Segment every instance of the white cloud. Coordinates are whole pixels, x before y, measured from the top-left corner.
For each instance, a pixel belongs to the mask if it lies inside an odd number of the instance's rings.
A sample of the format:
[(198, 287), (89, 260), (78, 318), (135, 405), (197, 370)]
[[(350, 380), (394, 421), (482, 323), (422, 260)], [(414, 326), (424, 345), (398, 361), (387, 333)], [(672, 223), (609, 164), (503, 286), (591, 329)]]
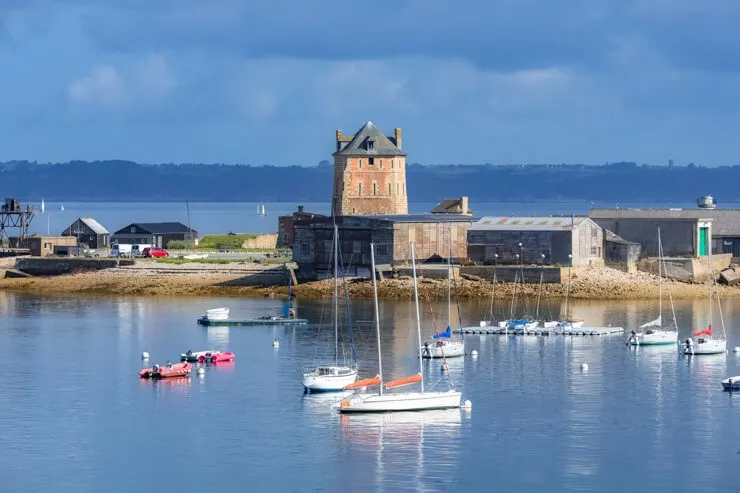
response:
[(88, 104), (100, 104), (106, 106), (118, 105), (123, 102), (125, 93), (124, 84), (116, 69), (110, 66), (100, 66), (93, 69), (92, 74), (77, 80), (70, 85), (68, 89), (69, 98), (75, 103)]
[(147, 55), (145, 59), (120, 69), (110, 65), (103, 65), (95, 67), (90, 74), (71, 83), (68, 88), (68, 97), (73, 103), (106, 107), (115, 107), (147, 100), (162, 100), (176, 87), (177, 83), (168, 66), (165, 59), (159, 55)]

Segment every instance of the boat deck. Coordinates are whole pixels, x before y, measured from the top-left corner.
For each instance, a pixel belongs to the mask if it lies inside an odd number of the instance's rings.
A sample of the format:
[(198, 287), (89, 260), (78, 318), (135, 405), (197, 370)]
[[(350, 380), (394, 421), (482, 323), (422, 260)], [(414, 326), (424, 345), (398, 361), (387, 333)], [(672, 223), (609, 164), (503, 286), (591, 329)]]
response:
[[(527, 330), (525, 335), (543, 335), (541, 336), (554, 335), (583, 336), (598, 336), (623, 333), (624, 329), (621, 327), (608, 326), (604, 327), (584, 327), (577, 328), (561, 327), (547, 328), (539, 327)], [(470, 334), (520, 335), (522, 334), (522, 329), (508, 329), (492, 326), (485, 326), (483, 327), (465, 327), (461, 329), (455, 330), (455, 333)]]
[(308, 319), (259, 319), (237, 320), (212, 320), (204, 318), (199, 318), (197, 321), (198, 324), (206, 326), (261, 326), (284, 325), (304, 325), (308, 324)]

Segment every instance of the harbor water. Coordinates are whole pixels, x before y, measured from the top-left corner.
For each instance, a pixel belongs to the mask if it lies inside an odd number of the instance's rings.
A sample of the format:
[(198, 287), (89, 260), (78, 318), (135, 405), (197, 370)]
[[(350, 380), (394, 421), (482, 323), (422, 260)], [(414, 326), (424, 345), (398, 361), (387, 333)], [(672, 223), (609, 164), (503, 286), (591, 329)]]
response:
[[(309, 327), (201, 327), (195, 321), (208, 308), (228, 306), (234, 319), (281, 313), (281, 300), (84, 296), (43, 296), (2, 292), (0, 296), (0, 345), (4, 356), (0, 395), (0, 461), (3, 492), (58, 491), (90, 492), (173, 491), (412, 491), (621, 492), (626, 491), (725, 492), (734, 490), (732, 474), (740, 460), (740, 395), (723, 392), (719, 381), (740, 372), (740, 354), (687, 358), (679, 355), (675, 346), (628, 349), (625, 336), (466, 336), (466, 350), (479, 353), (449, 360), (449, 377), (473, 409), (421, 413), (340, 417), (331, 407), (337, 395), (305, 395), (300, 384), (300, 372), (316, 362), (334, 359), (334, 330), (314, 324), (331, 321), (330, 303), (299, 301), (298, 314), (312, 321)], [(388, 301), (380, 304), (384, 378), (400, 378), (418, 371), (414, 303)], [(176, 360), (186, 350), (227, 349), (237, 353), (233, 364), (207, 366), (204, 376), (172, 381), (140, 381), (137, 374), (144, 350), (151, 354), (149, 364)], [(656, 302), (572, 302), (572, 315), (589, 325), (634, 327), (657, 317)], [(378, 372), (372, 301), (352, 302), (351, 312), (361, 376), (373, 376)], [(707, 322), (706, 301), (677, 302), (676, 311), (682, 338)], [(728, 300), (723, 306), (730, 348), (740, 344), (740, 331), (732, 325), (740, 313), (740, 301)], [(447, 388), (437, 360), (423, 362), (427, 387)], [(462, 305), (463, 323), (476, 324), (489, 308), (486, 303)], [(348, 335), (343, 328), (338, 359), (352, 358)], [(433, 304), (440, 331), (447, 326), (447, 306)], [(422, 304), (425, 337), (434, 331), (429, 308)]]

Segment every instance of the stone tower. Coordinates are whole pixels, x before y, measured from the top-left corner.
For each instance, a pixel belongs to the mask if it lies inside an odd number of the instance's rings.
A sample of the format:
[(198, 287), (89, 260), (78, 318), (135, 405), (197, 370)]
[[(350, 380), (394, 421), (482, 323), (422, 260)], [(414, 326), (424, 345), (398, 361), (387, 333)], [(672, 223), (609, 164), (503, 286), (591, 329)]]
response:
[(395, 214), (408, 214), (405, 167), (407, 155), (401, 151), (402, 141), (401, 128), (394, 129), (394, 137), (387, 137), (369, 121), (353, 136), (344, 136), (341, 130), (336, 130), (336, 151), (334, 155), (334, 179), (332, 199), (332, 214), (338, 215)]

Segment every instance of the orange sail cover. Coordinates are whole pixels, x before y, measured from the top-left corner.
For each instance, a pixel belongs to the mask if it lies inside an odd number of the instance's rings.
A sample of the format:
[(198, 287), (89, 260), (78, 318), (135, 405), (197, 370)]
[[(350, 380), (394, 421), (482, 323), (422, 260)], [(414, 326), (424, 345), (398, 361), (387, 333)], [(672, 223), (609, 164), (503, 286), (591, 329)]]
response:
[(378, 374), (375, 377), (363, 379), (347, 385), (342, 389), (348, 390), (360, 388), (375, 385), (381, 384), (383, 382)]
[(712, 324), (709, 324), (708, 329), (703, 330), (695, 332), (691, 335), (696, 336), (706, 335), (711, 337), (712, 335)]
[(422, 381), (422, 375), (418, 373), (417, 374), (404, 378), (396, 380), (389, 382), (385, 385), (386, 389), (404, 386)]

